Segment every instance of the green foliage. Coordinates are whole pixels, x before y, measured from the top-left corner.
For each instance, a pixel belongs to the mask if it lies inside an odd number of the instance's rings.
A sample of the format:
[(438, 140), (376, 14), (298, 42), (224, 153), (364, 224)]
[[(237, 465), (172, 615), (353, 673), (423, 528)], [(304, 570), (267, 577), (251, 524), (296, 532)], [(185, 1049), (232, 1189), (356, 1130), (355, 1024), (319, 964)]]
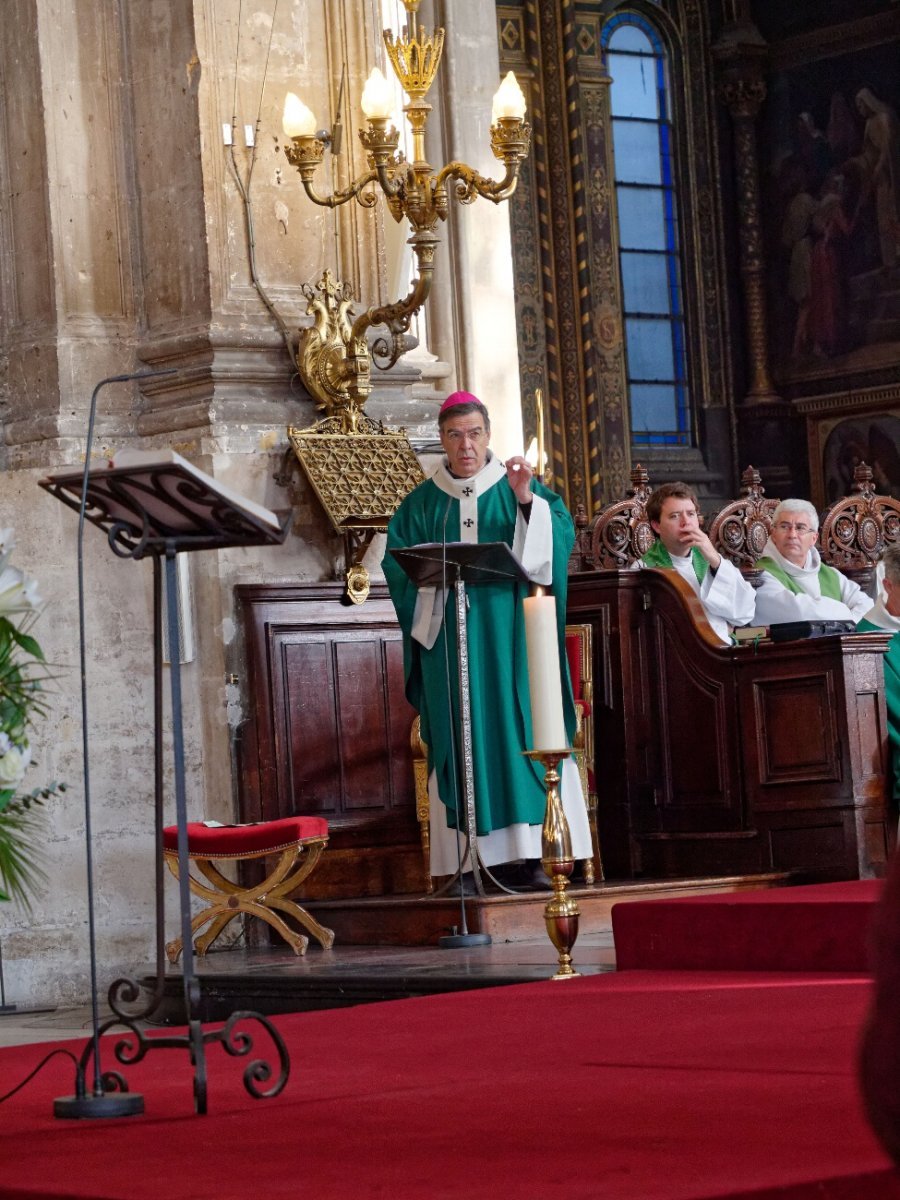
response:
[(38, 810), (45, 801), (64, 792), (66, 786), (57, 783), (27, 791), (19, 790), (32, 761), (28, 732), (48, 713), (44, 685), (53, 678), (40, 645), (30, 631), (38, 615), (36, 585), (8, 563), (12, 548), (12, 531), (0, 529), (0, 900), (15, 898), (28, 909), (31, 895), (47, 878), (39, 866), (44, 838), (42, 834), (43, 816)]

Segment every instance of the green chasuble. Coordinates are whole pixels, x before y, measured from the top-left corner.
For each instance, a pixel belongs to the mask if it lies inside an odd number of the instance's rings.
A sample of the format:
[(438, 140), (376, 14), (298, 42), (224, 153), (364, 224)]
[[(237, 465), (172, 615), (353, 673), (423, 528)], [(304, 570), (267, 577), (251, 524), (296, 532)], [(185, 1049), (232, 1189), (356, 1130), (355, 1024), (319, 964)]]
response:
[[(528, 583), (504, 581), (467, 586), (467, 616), (476, 825), (479, 836), (520, 823), (542, 825), (546, 801), (542, 767), (522, 755), (532, 743), (523, 600), (529, 593)], [(406, 697), (421, 716), (421, 736), (428, 746), (429, 770), (435, 770), (439, 795), (447, 809), (448, 827), (457, 828), (452, 731), (458, 740), (460, 736), (455, 594), (450, 588), (436, 641), (430, 650), (410, 636), (418, 591), (388, 551), (393, 548), (460, 539), (460, 503), (428, 479), (407, 496), (389, 523), (384, 572), (403, 633)], [(564, 678), (563, 697), (567, 733), (571, 744), (575, 726), (575, 712), (566, 663), (564, 640), (568, 558), (574, 543), (574, 524), (561, 499), (534, 479), (532, 492), (548, 501), (553, 533), (552, 576)], [(505, 475), (477, 497), (478, 542), (513, 542), (519, 507)], [(465, 786), (460, 778), (459, 806), (465, 828)], [(448, 703), (448, 673), (453, 712)]]
[[(896, 632), (890, 641), (884, 659), (885, 696), (888, 715), (888, 727), (894, 776), (893, 795), (894, 799), (900, 799), (900, 632)], [(861, 632), (871, 631), (888, 632), (864, 618), (857, 625), (857, 630)]]

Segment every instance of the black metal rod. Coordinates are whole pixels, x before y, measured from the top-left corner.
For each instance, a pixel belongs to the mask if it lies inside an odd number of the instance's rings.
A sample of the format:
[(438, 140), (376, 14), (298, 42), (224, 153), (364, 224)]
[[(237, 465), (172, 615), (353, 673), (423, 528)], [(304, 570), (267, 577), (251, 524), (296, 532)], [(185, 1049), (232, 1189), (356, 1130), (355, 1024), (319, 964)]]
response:
[(77, 579), (81, 692), (83, 768), (89, 946), (91, 1009), (94, 1070), (93, 1093), (98, 1096), (103, 1094), (102, 1074), (100, 1060), (99, 1016), (97, 986), (96, 932), (94, 910), (94, 888), (89, 753), (89, 740), (84, 569), (84, 532), (91, 461), (91, 450), (99, 390), (110, 383), (130, 381), (145, 377), (177, 373), (172, 369), (168, 370), (119, 375), (101, 380), (93, 390), (90, 403), (77, 531)]
[(164, 759), (163, 732), (163, 680), (162, 571), (159, 554), (153, 554), (154, 611), (153, 616), (154, 739), (154, 801), (155, 857), (156, 957), (156, 1005), (160, 1004), (164, 991), (165, 963), (164, 859), (163, 844), (164, 802), (163, 767)]
[(195, 1071), (194, 1090), (196, 1111), (206, 1112), (206, 1072), (204, 1043), (199, 1021), (199, 988), (194, 971), (193, 933), (191, 925), (190, 877), (184, 756), (183, 719), (179, 643), (179, 621), (176, 579), (176, 543), (173, 538), (167, 543), (165, 560), (166, 608), (170, 670), (170, 687), (172, 711), (172, 738), (175, 788), (182, 953), (183, 990), (192, 1046), (192, 1055)]

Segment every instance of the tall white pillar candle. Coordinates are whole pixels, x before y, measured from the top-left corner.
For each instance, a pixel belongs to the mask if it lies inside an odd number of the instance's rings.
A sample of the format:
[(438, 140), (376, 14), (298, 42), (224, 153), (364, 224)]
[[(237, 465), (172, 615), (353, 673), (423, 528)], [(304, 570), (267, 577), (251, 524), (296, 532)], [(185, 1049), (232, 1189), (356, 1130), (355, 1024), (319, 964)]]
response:
[(533, 733), (532, 750), (562, 750), (568, 746), (563, 711), (560, 662), (555, 598), (545, 595), (524, 598), (525, 625)]

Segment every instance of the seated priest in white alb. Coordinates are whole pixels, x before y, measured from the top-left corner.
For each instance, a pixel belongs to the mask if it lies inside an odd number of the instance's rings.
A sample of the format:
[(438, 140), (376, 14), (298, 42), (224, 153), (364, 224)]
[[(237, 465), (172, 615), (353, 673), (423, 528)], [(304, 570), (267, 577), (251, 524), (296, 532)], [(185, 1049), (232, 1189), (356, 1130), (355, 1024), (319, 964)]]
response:
[(780, 502), (773, 515), (771, 533), (757, 566), (762, 571), (761, 580), (756, 592), (755, 624), (764, 625), (800, 621), (846, 621), (856, 623), (873, 607), (873, 601), (862, 589), (833, 567), (823, 563), (816, 546), (819, 524), (817, 511), (808, 500), (787, 499)]
[(653, 492), (647, 502), (646, 511), (657, 540), (642, 558), (632, 565), (632, 569), (647, 567), (673, 569), (685, 580), (699, 598), (711, 626), (723, 643), (730, 643), (731, 627), (750, 624), (754, 613), (754, 590), (734, 565), (722, 557), (701, 528), (697, 497), (689, 486), (679, 481), (662, 485)]

